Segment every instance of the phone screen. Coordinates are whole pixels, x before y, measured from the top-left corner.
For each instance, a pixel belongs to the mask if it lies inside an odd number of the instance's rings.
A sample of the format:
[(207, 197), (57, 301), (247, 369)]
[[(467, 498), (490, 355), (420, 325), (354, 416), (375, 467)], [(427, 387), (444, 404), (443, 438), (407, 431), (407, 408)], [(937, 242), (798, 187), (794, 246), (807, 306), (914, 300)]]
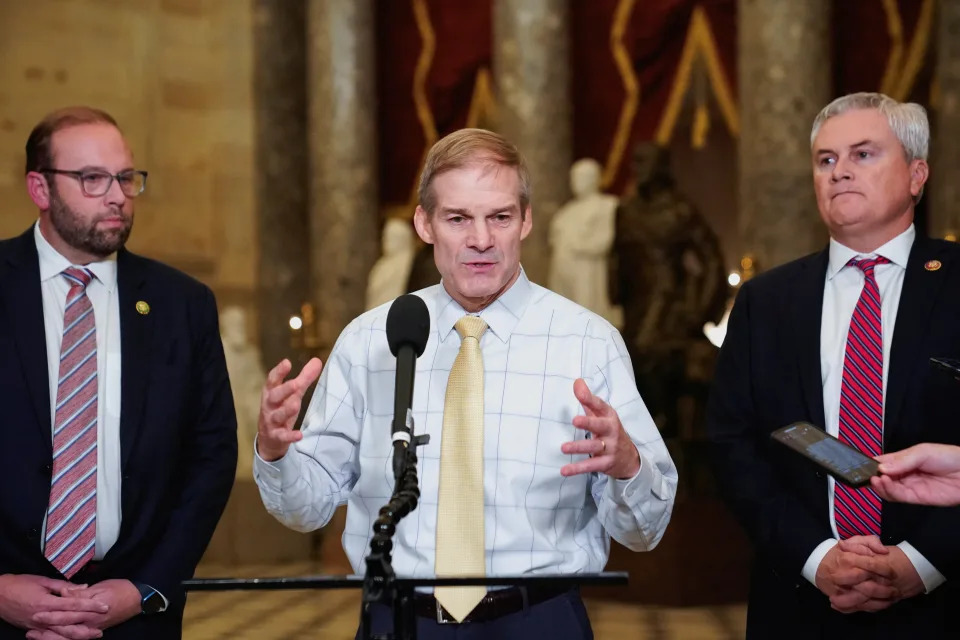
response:
[(825, 464), (839, 472), (846, 474), (851, 472), (857, 467), (865, 462), (866, 456), (836, 440), (828, 438), (808, 445), (807, 450), (814, 459)]

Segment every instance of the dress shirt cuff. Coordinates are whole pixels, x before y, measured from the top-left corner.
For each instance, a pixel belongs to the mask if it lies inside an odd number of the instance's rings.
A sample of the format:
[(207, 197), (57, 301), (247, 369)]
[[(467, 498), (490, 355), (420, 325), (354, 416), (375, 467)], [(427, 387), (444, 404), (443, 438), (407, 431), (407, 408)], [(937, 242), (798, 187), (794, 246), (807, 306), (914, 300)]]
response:
[(613, 478), (607, 484), (609, 496), (615, 503), (628, 506), (647, 496), (652, 489), (656, 479), (650, 464), (645, 464), (638, 450), (638, 455), (640, 459), (640, 469), (632, 478), (624, 479)]
[(257, 447), (257, 441), (255, 438), (254, 447), (254, 462), (253, 466), (254, 478), (260, 486), (275, 493), (281, 493), (282, 489), (288, 487), (294, 483), (300, 474), (299, 467), (293, 444), (288, 450), (286, 455), (272, 462), (265, 461), (259, 454)]
[(929, 593), (946, 581), (946, 579), (920, 552), (907, 541), (903, 541), (897, 545), (904, 553), (910, 561), (919, 575), (924, 585), (926, 593)]
[(801, 572), (802, 577), (809, 581), (816, 588), (816, 573), (824, 557), (833, 547), (837, 545), (838, 541), (833, 538), (829, 538), (820, 543), (811, 553), (804, 565)]

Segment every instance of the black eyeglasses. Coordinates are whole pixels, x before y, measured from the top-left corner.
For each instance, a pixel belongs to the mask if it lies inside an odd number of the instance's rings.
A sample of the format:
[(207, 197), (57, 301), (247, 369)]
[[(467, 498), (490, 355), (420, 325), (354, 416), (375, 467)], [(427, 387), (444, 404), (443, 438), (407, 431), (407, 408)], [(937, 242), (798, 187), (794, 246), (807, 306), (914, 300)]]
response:
[(39, 173), (65, 175), (70, 176), (78, 180), (83, 194), (89, 197), (100, 197), (106, 194), (112, 186), (114, 179), (117, 180), (124, 195), (130, 198), (134, 198), (143, 192), (145, 188), (148, 172), (136, 170), (127, 170), (114, 175), (102, 170), (91, 170), (73, 171), (46, 168), (38, 170)]

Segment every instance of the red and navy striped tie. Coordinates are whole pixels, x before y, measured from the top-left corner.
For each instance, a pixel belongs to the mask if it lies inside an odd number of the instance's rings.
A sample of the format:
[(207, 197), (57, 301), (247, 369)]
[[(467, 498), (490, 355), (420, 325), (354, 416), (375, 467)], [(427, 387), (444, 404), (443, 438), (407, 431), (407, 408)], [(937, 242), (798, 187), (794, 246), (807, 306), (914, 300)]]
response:
[[(864, 286), (852, 316), (845, 351), (839, 408), (839, 439), (871, 457), (882, 454), (883, 437), (883, 339), (881, 315), (881, 299), (874, 272), (876, 265), (889, 263), (888, 259), (879, 256), (872, 259), (851, 259), (848, 265), (861, 269), (864, 274)], [(881, 498), (869, 487), (854, 489), (837, 482), (835, 489), (835, 515), (837, 530), (841, 540), (857, 535), (881, 535)]]
[(44, 553), (48, 560), (66, 577), (71, 577), (94, 557), (96, 517), (98, 396), (98, 377), (95, 316), (85, 289), (94, 276), (88, 269), (68, 268), (61, 274), (70, 284), (65, 306), (63, 335), (61, 347), (54, 427), (52, 479), (46, 526)]

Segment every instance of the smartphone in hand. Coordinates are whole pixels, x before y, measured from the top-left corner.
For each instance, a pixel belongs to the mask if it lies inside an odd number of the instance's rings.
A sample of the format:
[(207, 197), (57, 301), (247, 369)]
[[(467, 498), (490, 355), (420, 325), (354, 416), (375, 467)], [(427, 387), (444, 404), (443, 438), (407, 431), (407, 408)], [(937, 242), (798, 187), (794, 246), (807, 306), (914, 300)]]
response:
[(805, 422), (798, 422), (772, 432), (771, 438), (791, 448), (828, 472), (837, 480), (849, 486), (857, 488), (869, 484), (870, 476), (879, 475), (878, 463), (860, 451), (840, 441), (823, 430)]

